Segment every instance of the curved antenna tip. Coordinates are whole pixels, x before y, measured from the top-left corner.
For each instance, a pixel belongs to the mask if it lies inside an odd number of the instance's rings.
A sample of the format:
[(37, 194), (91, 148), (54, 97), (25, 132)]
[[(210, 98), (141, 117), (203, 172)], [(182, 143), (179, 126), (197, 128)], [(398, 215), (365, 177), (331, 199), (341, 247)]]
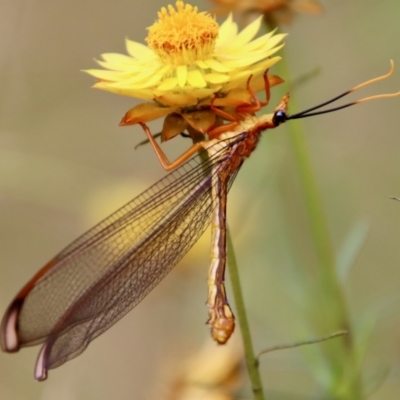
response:
[(395, 67), (395, 63), (394, 63), (393, 59), (390, 59), (390, 70), (388, 74), (387, 75), (388, 77), (392, 75), (394, 71)]

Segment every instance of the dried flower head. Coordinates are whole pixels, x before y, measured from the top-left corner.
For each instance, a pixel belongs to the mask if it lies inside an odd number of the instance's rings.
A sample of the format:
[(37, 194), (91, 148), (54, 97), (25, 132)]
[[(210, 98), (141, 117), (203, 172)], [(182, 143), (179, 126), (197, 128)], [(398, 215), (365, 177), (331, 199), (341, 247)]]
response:
[(216, 11), (219, 14), (224, 14), (232, 12), (236, 12), (245, 15), (252, 12), (262, 13), (267, 21), (273, 25), (288, 24), (292, 22), (293, 17), (297, 14), (309, 13), (312, 14), (320, 14), (322, 11), (322, 7), (318, 0), (211, 0), (218, 5)]

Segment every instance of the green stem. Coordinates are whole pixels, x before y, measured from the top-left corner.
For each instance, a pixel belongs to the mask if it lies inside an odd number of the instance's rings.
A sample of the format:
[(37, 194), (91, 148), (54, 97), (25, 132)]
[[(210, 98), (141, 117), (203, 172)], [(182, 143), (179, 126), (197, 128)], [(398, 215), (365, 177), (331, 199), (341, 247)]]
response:
[[(326, 270), (331, 270), (331, 275), (335, 275), (334, 269), (335, 267), (335, 255), (332, 246), (326, 222), (313, 171), (305, 137), (300, 121), (292, 121), (286, 125), (289, 132), (290, 142), (294, 153), (303, 190), (315, 248), (320, 265)], [(280, 66), (283, 71), (282, 75), (286, 77), (290, 77), (289, 67), (284, 54), (280, 62)], [(291, 95), (290, 105), (291, 109), (298, 109), (295, 103), (295, 98)]]
[[(349, 332), (336, 348), (332, 346), (330, 351), (326, 349), (329, 360), (336, 376), (341, 375), (340, 371), (345, 369), (343, 363), (353, 364), (355, 369), (355, 352), (352, 335), (351, 326), (344, 294), (336, 272), (336, 260), (329, 233), (310, 158), (304, 133), (300, 122), (293, 122), (287, 124), (291, 144), (304, 195), (313, 242), (318, 263), (318, 272), (320, 276), (320, 283), (328, 310), (324, 310), (329, 313), (329, 326), (323, 328), (334, 329), (343, 329)], [(353, 381), (350, 385), (353, 399), (358, 399), (362, 397), (361, 384), (357, 372)], [(282, 76), (289, 80), (290, 75), (286, 56), (282, 54), (282, 59), (279, 64), (282, 71)], [(291, 97), (291, 109), (297, 110), (294, 99)], [(318, 324), (319, 320), (314, 322)]]
[(253, 345), (246, 312), (241, 286), (236, 259), (229, 228), (226, 228), (228, 266), (232, 285), (232, 289), (235, 301), (237, 318), (240, 328), (244, 347), (246, 363), (255, 400), (264, 400), (264, 396), (262, 383), (258, 365), (258, 361), (254, 353)]

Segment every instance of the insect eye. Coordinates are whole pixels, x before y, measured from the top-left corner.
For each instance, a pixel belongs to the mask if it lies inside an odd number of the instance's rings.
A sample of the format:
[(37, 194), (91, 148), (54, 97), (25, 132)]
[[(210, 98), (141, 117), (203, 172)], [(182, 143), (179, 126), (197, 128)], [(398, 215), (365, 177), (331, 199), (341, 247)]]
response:
[(275, 127), (285, 122), (288, 118), (288, 117), (285, 111), (281, 110), (278, 110), (274, 113), (272, 121)]

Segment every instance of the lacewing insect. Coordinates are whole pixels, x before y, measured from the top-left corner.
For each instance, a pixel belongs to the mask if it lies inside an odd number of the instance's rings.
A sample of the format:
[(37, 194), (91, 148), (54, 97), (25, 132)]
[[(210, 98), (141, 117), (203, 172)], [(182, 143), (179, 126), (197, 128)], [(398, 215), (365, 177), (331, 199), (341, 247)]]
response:
[[(212, 238), (207, 304), (212, 337), (219, 343), (226, 343), (235, 328), (234, 316), (228, 302), (224, 284), (226, 257), (226, 214), (227, 194), (244, 160), (255, 150), (262, 132), (278, 126), (286, 121), (330, 112), (373, 99), (397, 96), (400, 92), (369, 97), (330, 109), (320, 109), (356, 90), (388, 77), (392, 74), (394, 66), (391, 61), (391, 69), (387, 74), (363, 83), (324, 103), (294, 115), (287, 114), (289, 95), (285, 95), (273, 113), (255, 116), (256, 112), (269, 102), (268, 78), (265, 73), (267, 102), (260, 102), (247, 84), (252, 101), (250, 105), (239, 106), (232, 115), (211, 106), (214, 111), (229, 122), (208, 135), (209, 139), (196, 143), (171, 164), (144, 123), (142, 126), (162, 165), (168, 171), (174, 170), (147, 190), (78, 238), (51, 260), (22, 288), (8, 308), (3, 318), (1, 328), (1, 345), (4, 352), (15, 352), (24, 347), (42, 343), (35, 369), (35, 379), (46, 380), (48, 370), (59, 366), (83, 352), (90, 342), (114, 324), (143, 299), (170, 271), (194, 244), (211, 222)], [(204, 149), (208, 155), (206, 161), (197, 153)]]

